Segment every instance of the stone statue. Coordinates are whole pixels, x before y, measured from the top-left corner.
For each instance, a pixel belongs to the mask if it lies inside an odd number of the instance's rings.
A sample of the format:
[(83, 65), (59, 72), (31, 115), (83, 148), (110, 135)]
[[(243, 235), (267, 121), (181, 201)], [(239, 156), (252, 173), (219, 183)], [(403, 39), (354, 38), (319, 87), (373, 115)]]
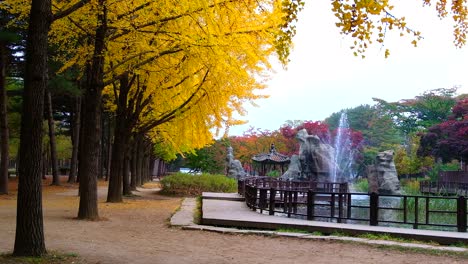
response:
[(234, 159), (233, 149), (230, 145), (227, 149), (226, 166), (227, 164), (227, 176), (231, 178), (239, 179), (245, 177), (246, 173), (243, 168), (241, 162), (238, 160)]
[(288, 167), (288, 169), (280, 178), (284, 180), (305, 180), (307, 179), (302, 179), (301, 172), (301, 164), (298, 155), (292, 155), (290, 159), (290, 163)]
[(398, 179), (398, 175), (396, 169), (393, 159), (394, 152), (392, 150), (388, 150), (383, 152), (379, 152), (375, 160), (375, 165), (371, 165), (367, 167), (368, 174), (369, 190), (370, 193), (375, 192), (381, 194), (400, 194), (400, 184)]
[[(299, 180), (305, 180), (320, 181), (324, 182), (329, 181), (329, 177), (333, 162), (332, 158), (335, 150), (328, 144), (323, 143), (319, 137), (315, 135), (309, 135), (305, 129), (303, 129), (298, 132), (296, 137), (298, 140), (300, 145), (298, 159), (298, 163), (291, 158), (291, 163), (289, 166), (288, 171), (281, 177), (282, 179)], [(299, 174), (297, 172), (299, 166)]]

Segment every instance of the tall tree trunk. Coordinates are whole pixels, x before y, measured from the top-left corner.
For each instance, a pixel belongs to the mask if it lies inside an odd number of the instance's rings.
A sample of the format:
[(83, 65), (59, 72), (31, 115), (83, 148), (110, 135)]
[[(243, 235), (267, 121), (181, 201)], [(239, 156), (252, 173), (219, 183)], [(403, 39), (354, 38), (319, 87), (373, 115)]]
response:
[(107, 180), (108, 176), (107, 177), (108, 163), (108, 152), (109, 139), (108, 134), (109, 136), (108, 128), (109, 130), (110, 115), (103, 112), (102, 125), (102, 129), (101, 150), (101, 160), (100, 177)]
[(105, 38), (107, 30), (105, 0), (99, 0), (99, 8), (102, 8), (98, 15), (99, 26), (96, 30), (94, 53), (89, 70), (86, 76), (87, 79), (82, 112), (82, 119), (87, 121), (82, 123), (82, 138), (87, 140), (81, 140), (82, 144), (79, 154), (80, 195), (80, 201), (78, 215), (78, 219), (86, 219), (95, 220), (99, 218), (98, 210), (97, 187), (97, 177), (99, 168), (98, 159), (100, 142), (102, 93), (103, 85), (103, 76), (104, 58), (103, 54), (105, 47)]
[(0, 194), (8, 194), (8, 178), (9, 156), (9, 135), (7, 115), (7, 104), (6, 81), (6, 76), (7, 54), (6, 43), (0, 40), (0, 140), (1, 144), (0, 149)]
[(114, 141), (112, 149), (111, 164), (107, 202), (122, 202), (123, 167), (125, 161), (126, 141), (127, 134), (125, 136), (125, 127), (122, 131), (121, 125), (118, 121), (118, 117), (116, 121), (116, 129)]
[(150, 181), (150, 160), (151, 148), (150, 150), (151, 142), (147, 139), (145, 139), (145, 149), (144, 153), (143, 170), (143, 176), (144, 182), (142, 183), (146, 183)]
[(130, 132), (128, 126), (128, 121), (126, 116), (127, 112), (127, 96), (130, 88), (130, 84), (128, 79), (128, 75), (126, 75), (120, 79), (120, 87), (117, 104), (117, 111), (115, 129), (114, 135), (115, 135), (112, 151), (111, 162), (111, 171), (109, 179), (109, 187), (108, 191), (107, 202), (122, 202), (122, 194), (123, 190), (122, 186), (123, 182), (123, 167), (130, 137)]
[(150, 180), (150, 156), (148, 151), (145, 155), (144, 162), (144, 179), (145, 179), (144, 183), (149, 182)]
[(158, 165), (156, 166), (158, 166), (157, 173), (157, 177), (160, 179), (165, 173), (165, 165), (163, 161), (161, 160), (163, 159), (158, 158), (157, 161)]
[(123, 195), (132, 195), (131, 189), (130, 186), (129, 175), (130, 163), (130, 159), (128, 153), (125, 156), (125, 157), (123, 169)]
[(156, 161), (154, 155), (151, 155), (150, 159), (149, 170), (150, 181), (153, 181), (154, 176), (154, 172), (156, 164)]
[(97, 156), (98, 160), (98, 174), (97, 176), (99, 180), (102, 180), (103, 175), (102, 172), (103, 165), (102, 158), (102, 148), (103, 140), (102, 125), (103, 125), (102, 121), (103, 117), (102, 117), (104, 113), (103, 112), (101, 108), (101, 126), (100, 124), (101, 129), (101, 133), (99, 136), (99, 152)]
[(107, 181), (109, 179), (110, 175), (112, 148), (113, 141), (112, 126), (112, 120), (110, 117), (109, 119), (107, 131), (108, 131), (108, 136), (106, 162), (106, 176), (105, 180)]
[[(79, 160), (78, 169), (79, 167), (80, 199), (78, 217), (80, 219), (86, 219), (95, 220), (99, 218), (97, 202), (97, 186), (98, 162), (97, 155), (99, 154), (100, 116), (100, 107), (101, 99), (101, 93), (96, 86), (97, 84), (95, 80), (88, 80), (88, 88), (85, 93), (82, 112), (84, 121), (82, 124), (82, 136), (87, 140), (81, 140), (81, 148), (79, 152)], [(91, 75), (94, 71), (90, 71), (88, 79), (92, 79), (96, 78)]]
[(136, 176), (137, 172), (136, 171), (137, 158), (137, 154), (136, 137), (133, 137), (133, 142), (131, 152), (131, 161), (130, 168), (131, 172), (130, 189), (133, 191), (137, 190), (136, 189), (136, 180), (137, 182)]
[(48, 153), (48, 149), (46, 148), (47, 149), (43, 150), (42, 157), (42, 179), (45, 180), (47, 179), (46, 176), (48, 173), (48, 167), (49, 162), (47, 154)]
[(136, 137), (137, 138), (137, 142), (136, 149), (137, 147), (136, 158), (136, 185), (137, 187), (141, 187), (142, 183), (142, 168), (143, 148), (143, 144), (141, 135), (138, 134)]
[[(113, 141), (110, 137), (107, 147), (107, 154), (106, 171), (106, 175), (105, 180), (108, 181), (110, 176), (111, 170), (111, 163), (112, 147)], [(110, 136), (110, 134), (108, 135)]]
[(75, 98), (74, 103), (74, 113), (72, 123), (73, 121), (72, 143), (73, 143), (72, 156), (68, 181), (68, 183), (72, 183), (76, 182), (76, 178), (78, 161), (78, 156), (80, 136), (81, 114), (81, 96), (79, 96)]
[(52, 171), (52, 175), (53, 179), (51, 185), (60, 185), (60, 180), (58, 170), (57, 152), (56, 147), (55, 130), (53, 117), (52, 100), (50, 91), (46, 91), (46, 102), (48, 125), (49, 131), (50, 151), (51, 159)]
[(28, 30), (26, 46), (26, 56), (24, 86), (19, 155), (21, 163), (18, 187), (16, 229), (15, 242), (13, 256), (39, 256), (46, 253), (43, 224), (41, 175), (42, 177), (42, 128), (44, 101), (44, 95), (47, 85), (48, 67), (47, 63), (48, 33), (52, 17), (50, 0), (32, 0), (28, 26)]

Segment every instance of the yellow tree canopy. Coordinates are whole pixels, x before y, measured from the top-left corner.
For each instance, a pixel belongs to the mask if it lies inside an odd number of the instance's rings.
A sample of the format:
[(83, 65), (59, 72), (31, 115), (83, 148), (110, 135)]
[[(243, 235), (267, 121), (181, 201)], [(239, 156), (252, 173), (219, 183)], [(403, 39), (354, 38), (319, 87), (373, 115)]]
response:
[[(111, 105), (121, 89), (117, 81), (125, 74), (139, 80), (132, 83), (128, 99), (128, 107), (135, 112), (135, 129), (150, 134), (158, 143), (167, 142), (170, 149), (188, 150), (204, 145), (210, 140), (213, 129), (238, 123), (232, 116), (235, 111), (243, 113), (242, 104), (259, 98), (254, 91), (263, 88), (262, 79), (266, 77), (270, 68), (269, 60), (276, 52), (281, 62), (286, 63), (294, 30), (294, 22), (304, 2), (299, 0), (159, 0), (154, 1), (134, 0), (107, 0), (102, 7), (97, 0), (71, 0), (67, 1), (53, 1), (54, 22), (50, 32), (51, 43), (58, 49), (56, 57), (64, 63), (63, 70), (73, 67), (84, 73), (87, 62), (93, 54), (94, 35), (99, 23), (106, 23), (105, 78), (106, 88), (105, 93)], [(338, 18), (337, 26), (345, 33), (356, 39), (355, 45), (356, 55), (364, 53), (370, 43), (384, 41), (386, 30), (396, 29), (403, 33), (413, 34), (415, 46), (421, 34), (407, 26), (404, 17), (393, 17), (391, 0), (331, 0), (332, 10)], [(440, 1), (421, 0), (422, 5), (434, 5), (440, 17), (452, 16), (454, 23), (455, 46), (462, 46), (466, 43), (467, 20), (467, 1)], [(30, 1), (20, 0), (7, 0), (0, 3), (0, 8), (17, 15), (19, 19), (27, 17)], [(98, 21), (98, 11), (104, 20)]]
[[(421, 38), (421, 33), (407, 24), (404, 17), (397, 17), (392, 14), (393, 5), (391, 0), (332, 0), (332, 11), (338, 19), (337, 25), (341, 30), (342, 34), (349, 35), (356, 39), (352, 48), (356, 56), (361, 54), (362, 58), (368, 46), (374, 42), (383, 43), (387, 32), (393, 30), (399, 31), (401, 36), (408, 34), (413, 37), (412, 44), (417, 47), (417, 43)], [(464, 0), (454, 0), (447, 4), (447, 0), (420, 0), (422, 6), (434, 6), (440, 18), (451, 17), (454, 23), (454, 43), (456, 47), (461, 47), (465, 45), (468, 28), (468, 1)], [(385, 53), (386, 58), (389, 54), (388, 48)]]
[[(202, 147), (211, 142), (213, 130), (240, 122), (233, 119), (233, 112), (244, 112), (242, 105), (247, 101), (252, 101), (260, 97), (253, 92), (263, 88), (262, 80), (270, 68), (269, 59), (277, 51), (275, 47), (281, 26), (285, 19), (281, 1), (227, 1), (209, 4), (204, 1), (187, 1), (187, 6), (181, 5), (178, 14), (174, 8), (169, 9), (166, 16), (148, 21), (147, 12), (140, 16), (132, 12), (132, 22), (120, 20), (117, 26), (108, 26), (112, 29), (119, 28), (111, 35), (106, 55), (110, 58), (106, 69), (106, 78), (109, 83), (105, 91), (108, 98), (116, 98), (120, 93), (119, 84), (113, 81), (123, 74), (138, 76), (129, 93), (129, 106), (138, 112), (136, 131), (146, 133), (157, 142), (167, 144), (167, 149), (180, 152)], [(115, 11), (126, 14), (138, 7), (133, 6), (125, 10)], [(157, 10), (162, 13), (162, 9)]]
[[(107, 27), (105, 59), (105, 94), (111, 105), (120, 93), (119, 78), (125, 74), (139, 79), (132, 83), (128, 98), (128, 107), (137, 113), (136, 129), (154, 136), (158, 142), (169, 142), (172, 148), (184, 150), (202, 146), (212, 140), (211, 132), (222, 127), (238, 123), (232, 116), (235, 111), (243, 113), (242, 103), (260, 98), (254, 91), (263, 88), (262, 81), (270, 69), (269, 59), (277, 52), (281, 61), (285, 64), (294, 29), (290, 22), (294, 21), (301, 4), (298, 0), (216, 0), (148, 1), (138, 0), (130, 1), (108, 0), (104, 7), (95, 0), (85, 1), (53, 1), (53, 14), (59, 14), (76, 6), (76, 11), (53, 23), (50, 33), (51, 42), (60, 50), (54, 56), (63, 63), (62, 71), (72, 67), (84, 73), (86, 66), (93, 53), (94, 35), (99, 23), (105, 23)], [(27, 1), (9, 0), (11, 13), (25, 14)], [(106, 19), (98, 20), (98, 11)]]

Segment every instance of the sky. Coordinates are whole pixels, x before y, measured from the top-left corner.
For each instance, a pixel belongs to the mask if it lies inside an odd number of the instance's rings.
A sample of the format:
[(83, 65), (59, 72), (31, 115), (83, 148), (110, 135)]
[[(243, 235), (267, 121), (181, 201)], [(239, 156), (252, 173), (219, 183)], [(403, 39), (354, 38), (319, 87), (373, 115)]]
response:
[[(400, 37), (398, 31), (387, 33), (384, 45), (375, 42), (366, 54), (366, 58), (355, 57), (350, 47), (354, 39), (348, 36), (340, 35), (339, 30), (335, 25), (337, 21), (331, 11), (330, 1), (316, 0), (307, 0), (304, 9), (299, 15), (296, 35), (293, 40), (294, 44), (289, 63), (286, 70), (274, 62), (274, 72), (266, 82), (267, 88), (259, 94), (268, 94), (269, 98), (256, 100), (257, 108), (248, 103), (244, 106), (248, 113), (238, 119), (247, 120), (247, 124), (229, 128), (229, 135), (240, 135), (251, 127), (272, 130), (278, 129), (288, 120), (309, 120), (316, 121), (323, 120), (332, 114), (346, 108), (352, 108), (364, 104), (374, 105), (373, 97), (391, 102), (412, 98), (432, 89), (460, 86), (458, 93), (468, 93), (468, 47), (457, 49), (453, 43), (453, 26), (450, 18), (439, 20), (433, 7), (422, 7), (422, 1), (395, 0), (391, 1), (396, 8), (391, 12), (397, 16), (405, 16), (408, 26), (422, 33), (423, 38), (415, 48), (411, 43), (412, 37)], [(387, 47), (390, 51), (390, 57), (385, 59), (384, 53)]]

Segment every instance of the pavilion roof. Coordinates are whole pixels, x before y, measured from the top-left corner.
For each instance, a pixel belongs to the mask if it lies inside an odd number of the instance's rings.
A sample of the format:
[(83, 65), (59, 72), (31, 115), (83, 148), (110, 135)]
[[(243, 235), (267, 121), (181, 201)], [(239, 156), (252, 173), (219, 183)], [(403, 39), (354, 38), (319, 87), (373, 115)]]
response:
[(273, 164), (277, 163), (280, 164), (285, 163), (289, 163), (291, 159), (287, 156), (277, 152), (275, 147), (272, 143), (269, 153), (261, 153), (253, 156), (251, 160), (261, 163), (268, 163)]

